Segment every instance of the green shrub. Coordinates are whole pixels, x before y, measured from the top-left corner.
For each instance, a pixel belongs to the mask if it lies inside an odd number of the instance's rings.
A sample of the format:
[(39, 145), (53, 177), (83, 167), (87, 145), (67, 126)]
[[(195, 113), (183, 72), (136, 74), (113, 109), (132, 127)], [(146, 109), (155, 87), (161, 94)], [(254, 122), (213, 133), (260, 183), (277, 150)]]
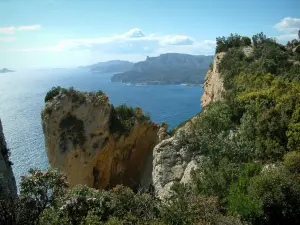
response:
[(223, 206), (226, 202), (226, 196), (228, 195), (229, 187), (231, 183), (237, 180), (240, 169), (239, 165), (232, 163), (227, 159), (221, 159), (217, 166), (208, 160), (206, 160), (203, 164), (193, 175), (193, 179), (195, 183), (196, 191), (199, 195), (208, 196), (218, 196)]
[(249, 197), (248, 192), (248, 187), (250, 182), (250, 178), (256, 175), (258, 175), (261, 170), (261, 164), (250, 163), (252, 164), (245, 164), (244, 169), (240, 174), (236, 182), (231, 183), (228, 197), (227, 196), (228, 204), (228, 210), (231, 215), (237, 216), (244, 220), (254, 223), (260, 220), (263, 215), (263, 212), (260, 205), (260, 202), (256, 199)]
[(242, 37), (241, 41), (243, 46), (251, 46), (251, 39), (249, 37), (243, 36), (245, 37)]
[(218, 202), (218, 198), (213, 196), (206, 197), (195, 194), (189, 186), (181, 184), (176, 183), (172, 188), (173, 192), (172, 196), (169, 197), (166, 202), (163, 202), (161, 210), (162, 214), (162, 220), (167, 224), (181, 225), (206, 224), (241, 224), (239, 220), (235, 218), (223, 216), (220, 212), (220, 208)]
[(45, 102), (52, 100), (53, 98), (59, 94), (62, 89), (59, 85), (58, 87), (52, 87), (52, 89), (46, 93), (45, 100)]
[(84, 130), (84, 126), (83, 121), (79, 119), (72, 115), (67, 115), (66, 117), (61, 120), (59, 125), (60, 129), (60, 150), (64, 153), (67, 149), (67, 143), (70, 139), (71, 140), (73, 145), (75, 146), (80, 145), (82, 148), (86, 140)]
[(97, 91), (96, 95), (99, 96), (105, 95), (106, 94), (102, 91), (100, 90), (98, 91)]
[(122, 135), (128, 135), (130, 132), (136, 121), (143, 122), (150, 122), (150, 118), (149, 115), (137, 115), (137, 112), (141, 109), (137, 107), (138, 108), (134, 108), (125, 104), (124, 104), (117, 106), (113, 111), (111, 117), (110, 130), (114, 133), (118, 133)]
[(300, 185), (298, 181), (294, 179), (295, 178), (285, 171), (281, 169), (272, 169), (272, 170), (265, 172), (250, 179), (250, 184), (248, 189), (250, 198), (259, 201), (262, 207), (264, 213), (263, 220), (260, 222), (263, 224), (300, 224)]
[(42, 214), (47, 208), (54, 207), (58, 204), (59, 200), (63, 195), (68, 185), (66, 180), (66, 176), (53, 169), (49, 169), (48, 171), (44, 172), (40, 170), (36, 169), (29, 169), (29, 176), (21, 176), (20, 193), (17, 204), (17, 212), (16, 219), (22, 221), (29, 221), (33, 224), (38, 224)]
[(292, 173), (300, 174), (300, 152), (296, 151), (291, 151), (293, 152), (289, 152), (284, 155), (284, 159), (283, 163), (286, 168)]

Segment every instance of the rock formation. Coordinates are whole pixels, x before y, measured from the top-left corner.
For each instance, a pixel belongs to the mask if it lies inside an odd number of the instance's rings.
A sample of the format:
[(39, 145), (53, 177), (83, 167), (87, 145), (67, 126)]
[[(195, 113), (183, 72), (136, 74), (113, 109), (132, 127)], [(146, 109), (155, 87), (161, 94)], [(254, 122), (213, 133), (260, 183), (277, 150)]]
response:
[(170, 196), (170, 189), (175, 182), (186, 183), (191, 180), (191, 171), (197, 169), (200, 164), (202, 160), (202, 155), (195, 155), (193, 152), (189, 151), (185, 143), (181, 141), (183, 133), (191, 132), (191, 126), (193, 122), (193, 118), (192, 120), (188, 122), (182, 127), (177, 130), (173, 137), (163, 140), (160, 144), (156, 145), (153, 151), (153, 163), (152, 180), (155, 190), (157, 197), (163, 199)]
[(15, 196), (17, 193), (15, 178), (13, 174), (12, 168), (12, 164), (9, 160), (9, 154), (5, 139), (3, 132), (2, 124), (0, 119), (0, 197), (7, 196), (5, 195)]
[(218, 66), (225, 54), (226, 53), (220, 52), (222, 53), (217, 53), (214, 58), (213, 67), (208, 70), (203, 87), (204, 89), (204, 93), (201, 100), (203, 102), (201, 103), (203, 107), (207, 106), (211, 101), (214, 101), (222, 99), (222, 93), (224, 89), (223, 86), (223, 80), (220, 74)]
[[(192, 130), (192, 125), (197, 118), (196, 116), (188, 121), (183, 127), (179, 128), (173, 136), (162, 141), (157, 145), (155, 147), (153, 151), (153, 162), (152, 181), (157, 196), (162, 199), (167, 198), (171, 193), (170, 189), (175, 182), (188, 183), (191, 179), (191, 171), (200, 167), (201, 163), (204, 159), (204, 156), (200, 154), (196, 154), (188, 150), (187, 145), (184, 141), (183, 135), (188, 135)], [(203, 107), (207, 106), (210, 102), (222, 99), (223, 85), (223, 81), (219, 72), (218, 65), (226, 53), (218, 53), (214, 58), (213, 67), (207, 72), (206, 81), (203, 87), (204, 89), (204, 93), (202, 97), (202, 105)], [(247, 53), (251, 54), (251, 49), (246, 49)]]
[[(150, 122), (148, 118), (143, 115), (141, 109), (136, 110), (134, 117), (127, 118), (123, 122), (121, 117), (113, 106), (109, 103), (108, 98), (105, 94), (85, 93), (76, 91), (72, 89), (67, 90), (63, 89), (46, 101), (45, 108), (42, 113), (43, 129), (45, 137), (45, 143), (50, 165), (66, 173), (70, 185), (85, 184), (91, 187), (100, 189), (113, 187), (117, 184), (122, 184), (132, 187), (138, 186), (143, 176), (151, 177), (151, 171), (145, 174), (145, 162), (147, 158), (152, 151), (158, 140), (157, 134), (159, 126)], [(125, 114), (131, 113), (125, 110)]]

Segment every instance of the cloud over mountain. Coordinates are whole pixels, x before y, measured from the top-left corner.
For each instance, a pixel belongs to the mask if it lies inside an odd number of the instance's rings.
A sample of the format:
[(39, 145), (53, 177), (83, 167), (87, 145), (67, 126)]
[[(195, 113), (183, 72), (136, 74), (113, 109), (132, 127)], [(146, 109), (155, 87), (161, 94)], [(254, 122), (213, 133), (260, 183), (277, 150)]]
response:
[(21, 48), (23, 49), (12, 49), (9, 51), (63, 51), (67, 50), (76, 51), (83, 51), (98, 52), (104, 54), (131, 54), (154, 55), (169, 52), (178, 52), (194, 54), (212, 54), (215, 46), (215, 41), (210, 40), (200, 41), (194, 40), (194, 38), (183, 35), (173, 34), (175, 35), (158, 35), (152, 34), (146, 35), (140, 28), (134, 28), (122, 34), (108, 37), (85, 38), (81, 39), (68, 39), (60, 41), (57, 45), (52, 46)]

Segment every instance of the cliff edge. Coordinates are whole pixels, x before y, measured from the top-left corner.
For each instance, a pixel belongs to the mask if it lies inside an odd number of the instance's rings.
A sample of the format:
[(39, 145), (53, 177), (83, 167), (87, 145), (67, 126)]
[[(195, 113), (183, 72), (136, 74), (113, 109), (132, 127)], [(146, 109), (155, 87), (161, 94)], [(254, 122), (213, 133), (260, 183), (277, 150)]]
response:
[(222, 59), (226, 53), (222, 52), (221, 53), (217, 53), (214, 58), (213, 65), (208, 71), (206, 76), (204, 86), (203, 84), (204, 91), (203, 95), (201, 99), (201, 103), (202, 107), (204, 107), (208, 105), (211, 101), (215, 101), (223, 99), (222, 98), (222, 93), (224, 89), (223, 86), (223, 80), (221, 76), (220, 75), (219, 69), (218, 67)]
[(158, 125), (151, 122), (149, 118), (143, 115), (141, 108), (134, 109), (123, 105), (115, 108), (110, 104), (107, 96), (101, 92), (99, 93), (91, 93), (81, 92), (71, 89), (56, 88), (51, 90), (45, 99), (46, 103), (42, 115), (43, 130), (45, 137), (45, 143), (50, 165), (66, 173), (70, 186), (74, 186), (78, 184), (84, 184), (98, 189), (111, 188), (118, 184), (123, 184), (133, 188), (139, 186), (144, 176), (152, 176), (144, 173), (146, 162), (158, 140), (157, 134), (159, 129)]
[[(162, 199), (170, 197), (171, 192), (171, 188), (175, 182), (187, 183), (192, 180), (191, 172), (199, 168), (204, 158), (204, 157), (201, 153), (197, 154), (194, 152), (189, 151), (187, 144), (183, 141), (185, 140), (185, 135), (190, 135), (193, 131), (193, 123), (197, 120), (198, 114), (196, 116), (192, 118), (183, 126), (177, 130), (173, 136), (164, 140), (155, 146), (153, 153), (153, 162), (152, 181), (157, 196)], [(204, 90), (204, 93), (201, 100), (203, 107), (207, 106), (210, 102), (220, 100), (222, 99), (222, 92), (224, 91), (223, 82), (218, 66), (225, 54), (223, 52), (215, 55), (213, 65), (208, 71), (205, 80), (206, 80), (203, 86)]]
[(0, 182), (0, 191), (1, 198), (4, 194), (5, 195), (15, 196), (17, 193), (17, 191), (15, 179), (12, 169), (12, 164), (9, 160), (9, 151), (7, 147), (3, 131), (1, 120), (0, 121)]

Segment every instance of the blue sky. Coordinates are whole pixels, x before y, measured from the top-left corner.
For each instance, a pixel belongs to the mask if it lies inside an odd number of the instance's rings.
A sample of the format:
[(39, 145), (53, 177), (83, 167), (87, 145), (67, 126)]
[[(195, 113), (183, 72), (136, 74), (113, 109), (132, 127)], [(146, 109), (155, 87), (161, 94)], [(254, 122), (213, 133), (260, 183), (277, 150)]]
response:
[(0, 67), (6, 67), (14, 69), (29, 68), (60, 67), (74, 67), (114, 59), (120, 59), (134, 61), (142, 60), (149, 56), (154, 56), (168, 52), (176, 52), (192, 54), (214, 54), (215, 38), (219, 36), (225, 36), (231, 33), (237, 33), (250, 36), (261, 31), (265, 32), (269, 36), (275, 37), (282, 43), (297, 37), (297, 29), (300, 29), (300, 0), (294, 0), (208, 0), (58, 0), (0, 0), (0, 7), (1, 11), (0, 18)]

